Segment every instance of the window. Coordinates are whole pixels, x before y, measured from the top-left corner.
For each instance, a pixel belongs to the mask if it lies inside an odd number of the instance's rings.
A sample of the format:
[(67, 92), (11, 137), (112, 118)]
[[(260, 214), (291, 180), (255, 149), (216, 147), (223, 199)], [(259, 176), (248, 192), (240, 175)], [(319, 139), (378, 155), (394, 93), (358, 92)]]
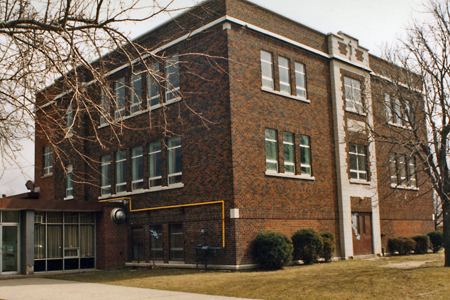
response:
[(105, 94), (103, 90), (101, 92), (101, 109), (100, 114), (101, 112), (100, 121), (100, 125), (106, 124), (110, 118), (110, 105), (109, 98)]
[(162, 182), (162, 175), (161, 152), (161, 142), (154, 142), (149, 144), (149, 186), (150, 188), (156, 186), (161, 186)]
[(168, 139), (168, 181), (169, 185), (182, 182), (182, 165), (181, 142), (181, 137), (173, 137)]
[(142, 96), (142, 73), (138, 74), (132, 74), (131, 79), (131, 88), (132, 88), (131, 92), (131, 96), (130, 113), (133, 114), (138, 112), (141, 110)]
[(311, 175), (311, 157), (310, 140), (309, 136), (304, 135), (300, 135), (300, 147), (301, 167), (301, 174)]
[(45, 176), (52, 175), (53, 171), (52, 158), (52, 147), (49, 145), (48, 145), (44, 147), (44, 163), (43, 176)]
[(73, 165), (71, 164), (69, 164), (66, 169), (66, 198), (73, 198)]
[(405, 187), (417, 187), (416, 166), (415, 157), (410, 157), (404, 154), (389, 153), (390, 182), (392, 187), (398, 186)]
[(143, 189), (143, 148), (144, 147), (140, 146), (132, 149), (132, 190), (136, 190)]
[(261, 62), (262, 82), (262, 86), (266, 88), (268, 88), (272, 90), (274, 89), (273, 70), (272, 63), (272, 54), (268, 52), (264, 51), (261, 51)]
[(397, 98), (391, 98), (389, 94), (385, 94), (386, 117), (387, 122), (394, 125), (403, 126), (407, 126), (409, 123), (409, 118), (410, 107), (408, 102), (404, 101), (403, 103), (404, 107), (402, 107), (401, 101)]
[(270, 129), (266, 129), (265, 132), (265, 136), (266, 158), (266, 170), (269, 171), (273, 171), (278, 172), (278, 161), (277, 138), (277, 134), (276, 130)]
[(159, 63), (154, 63), (152, 67), (152, 71), (154, 71), (150, 74), (147, 74), (147, 84), (148, 102), (148, 106), (150, 109), (155, 106), (159, 104), (160, 104), (160, 83), (158, 82), (159, 74)]
[(160, 225), (152, 225), (154, 226), (150, 226), (150, 256), (152, 260), (162, 260), (164, 259), (163, 254), (163, 245), (162, 230), (162, 226)]
[(109, 154), (101, 157), (101, 195), (110, 195), (111, 193), (111, 157)]
[(73, 109), (73, 105), (71, 101), (68, 107), (66, 115), (66, 120), (67, 130), (69, 134), (72, 134), (73, 132), (73, 116), (74, 112)]
[(289, 60), (283, 57), (278, 57), (279, 80), (280, 86), (280, 92), (291, 94), (290, 82), (289, 65)]
[(144, 229), (142, 226), (140, 226), (131, 228), (132, 242), (133, 257), (132, 260), (139, 261), (144, 261)]
[(121, 193), (126, 192), (126, 151), (121, 151), (116, 153), (116, 193)]
[(294, 149), (294, 134), (292, 133), (284, 132), (283, 135), (284, 158), (284, 163), (285, 173), (291, 173), (295, 174), (295, 170)]
[(121, 78), (114, 82), (115, 102), (115, 111), (114, 118), (117, 119), (121, 118), (125, 116), (125, 103), (126, 99), (125, 82), (125, 77), (121, 77)]
[(345, 100), (345, 104), (346, 110), (352, 111), (354, 112), (361, 113), (363, 112), (363, 108), (361, 96), (361, 92), (360, 81), (356, 80), (346, 77), (344, 77)]
[(184, 258), (184, 240), (183, 235), (182, 224), (169, 224), (169, 240), (170, 248), (169, 246), (170, 253), (169, 251), (170, 259), (173, 260), (183, 260)]
[(179, 97), (180, 90), (179, 71), (179, 62), (178, 55), (176, 55), (166, 60), (165, 65), (166, 90), (165, 94), (165, 98), (166, 102), (170, 101), (175, 100)]
[(363, 180), (367, 180), (366, 159), (366, 146), (362, 145), (350, 144), (349, 147), (349, 162), (350, 178), (353, 179)]
[(306, 100), (306, 78), (305, 69), (304, 65), (299, 63), (295, 62), (295, 68), (296, 88), (296, 93), (297, 97), (305, 98)]

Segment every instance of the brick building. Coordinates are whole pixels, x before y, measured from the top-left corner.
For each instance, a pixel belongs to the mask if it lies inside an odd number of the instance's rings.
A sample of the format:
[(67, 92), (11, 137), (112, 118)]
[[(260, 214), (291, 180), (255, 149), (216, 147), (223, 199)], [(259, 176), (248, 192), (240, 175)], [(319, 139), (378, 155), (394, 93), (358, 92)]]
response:
[[(324, 34), (245, 0), (208, 0), (142, 36), (137, 41), (153, 51), (144, 63), (153, 70), (150, 74), (140, 61), (132, 64), (120, 59), (108, 64), (108, 75), (103, 85), (86, 75), (86, 92), (100, 108), (95, 115), (95, 125), (75, 118), (70, 89), (52, 86), (38, 96), (36, 144), (35, 200), (22, 199), (23, 205), (11, 207), (12, 200), (0, 206), (5, 213), (17, 211), (22, 217), (14, 220), (23, 241), (22, 254), (15, 257), (23, 272), (95, 268), (105, 269), (150, 264), (166, 266), (193, 267), (197, 262), (198, 245), (209, 246), (208, 265), (217, 268), (240, 269), (254, 267), (252, 241), (260, 230), (278, 231), (290, 236), (297, 230), (310, 227), (320, 232), (329, 231), (335, 236), (337, 247), (335, 256), (341, 258), (382, 253), (390, 236), (412, 236), (434, 230), (432, 194), (419, 193), (429, 188), (424, 174), (413, 172), (418, 166), (413, 158), (369, 140), (365, 126), (393, 126), (407, 132), (408, 126), (401, 123), (383, 71), (387, 63), (371, 54), (354, 38), (343, 33)], [(57, 130), (52, 115), (64, 110), (65, 130)], [(116, 53), (109, 53), (109, 57), (121, 57)], [(378, 100), (387, 105), (375, 105)]]

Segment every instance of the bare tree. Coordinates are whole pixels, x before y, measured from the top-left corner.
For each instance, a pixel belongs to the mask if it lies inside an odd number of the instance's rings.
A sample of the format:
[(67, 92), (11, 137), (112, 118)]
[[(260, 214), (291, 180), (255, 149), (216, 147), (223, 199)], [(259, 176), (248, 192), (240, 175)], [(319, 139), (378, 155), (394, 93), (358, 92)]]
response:
[[(59, 145), (70, 143), (72, 149), (87, 160), (82, 151), (78, 151), (78, 145), (87, 139), (101, 143), (105, 142), (96, 134), (89, 136), (83, 134), (77, 135), (76, 124), (90, 122), (93, 129), (97, 128), (98, 115), (103, 115), (105, 119), (117, 132), (121, 132), (123, 123), (114, 122), (110, 119), (99, 101), (99, 93), (86, 92), (90, 84), (94, 82), (103, 95), (113, 97), (112, 92), (108, 85), (105, 76), (111, 69), (124, 64), (139, 66), (141, 71), (145, 69), (158, 81), (162, 78), (147, 65), (146, 60), (149, 56), (162, 61), (166, 59), (163, 54), (158, 56), (153, 50), (159, 45), (148, 46), (132, 39), (118, 27), (125, 22), (138, 22), (148, 20), (162, 13), (171, 13), (185, 8), (173, 7), (174, 0), (151, 1), (133, 0), (101, 0), (97, 1), (77, 0), (11, 0), (0, 1), (0, 153), (3, 166), (16, 162), (17, 155), (22, 149), (21, 139), (33, 139), (35, 134), (43, 135), (54, 146), (54, 156), (61, 161), (67, 155)], [(43, 110), (43, 106), (53, 105), (53, 110)], [(36, 110), (42, 115), (38, 120)]]
[[(418, 160), (415, 166), (417, 171), (426, 173), (426, 182), (421, 183), (430, 185), (442, 204), (443, 214), (445, 257), (445, 266), (450, 267), (450, 169), (449, 161), (450, 113), (450, 0), (428, 0), (425, 4), (426, 11), (430, 17), (423, 23), (415, 21), (407, 29), (407, 35), (400, 43), (398, 47), (387, 49), (384, 56), (391, 64), (387, 64), (374, 72), (382, 75), (384, 82), (384, 89), (391, 96), (378, 95), (374, 98), (378, 99), (387, 120), (397, 126), (389, 126), (385, 123), (375, 128), (371, 128), (373, 138), (383, 142), (393, 148), (403, 148), (410, 157), (414, 157)], [(401, 66), (397, 69), (394, 65)], [(405, 175), (409, 172), (406, 168)]]

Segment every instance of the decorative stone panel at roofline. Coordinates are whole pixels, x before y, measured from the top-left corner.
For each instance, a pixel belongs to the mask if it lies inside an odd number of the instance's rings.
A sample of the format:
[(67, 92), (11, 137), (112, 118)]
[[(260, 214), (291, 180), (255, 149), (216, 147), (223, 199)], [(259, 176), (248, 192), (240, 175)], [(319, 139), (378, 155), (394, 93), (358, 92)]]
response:
[(358, 40), (340, 31), (337, 35), (330, 33), (328, 36), (328, 51), (331, 56), (365, 69), (370, 69), (369, 62), (369, 56), (368, 49), (361, 47)]

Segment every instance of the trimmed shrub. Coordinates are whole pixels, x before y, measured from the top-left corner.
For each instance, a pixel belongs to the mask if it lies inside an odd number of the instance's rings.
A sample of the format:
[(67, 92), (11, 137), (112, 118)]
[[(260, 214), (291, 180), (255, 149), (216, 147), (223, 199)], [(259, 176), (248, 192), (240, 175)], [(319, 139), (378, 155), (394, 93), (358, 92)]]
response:
[(335, 242), (334, 237), (332, 233), (328, 232), (325, 232), (321, 233), (322, 238), (326, 237), (330, 239), (334, 244)]
[(314, 230), (309, 228), (310, 229), (303, 229), (298, 231), (293, 235), (292, 240), (294, 248), (294, 260), (302, 260), (306, 264), (310, 264), (316, 262), (322, 252), (323, 246), (323, 240), (321, 236)]
[(416, 235), (418, 236), (413, 236), (412, 238), (416, 243), (414, 250), (415, 253), (418, 254), (423, 254), (428, 253), (429, 245), (430, 244), (429, 237), (426, 235)]
[(331, 261), (331, 259), (333, 256), (335, 249), (335, 245), (334, 236), (329, 232), (325, 232), (320, 234), (323, 240), (323, 249), (321, 255), (325, 260), (327, 262)]
[(279, 269), (291, 261), (292, 257), (293, 248), (291, 239), (284, 234), (268, 231), (261, 231), (257, 236), (255, 240), (255, 258), (257, 263), (264, 269)]
[(413, 239), (405, 237), (390, 237), (388, 241), (388, 245), (392, 253), (393, 252), (397, 252), (401, 255), (405, 255), (410, 253), (411, 251), (415, 249), (416, 242)]
[(433, 252), (433, 253), (437, 253), (443, 246), (443, 232), (439, 231), (432, 231), (427, 234), (430, 240), (430, 246)]

